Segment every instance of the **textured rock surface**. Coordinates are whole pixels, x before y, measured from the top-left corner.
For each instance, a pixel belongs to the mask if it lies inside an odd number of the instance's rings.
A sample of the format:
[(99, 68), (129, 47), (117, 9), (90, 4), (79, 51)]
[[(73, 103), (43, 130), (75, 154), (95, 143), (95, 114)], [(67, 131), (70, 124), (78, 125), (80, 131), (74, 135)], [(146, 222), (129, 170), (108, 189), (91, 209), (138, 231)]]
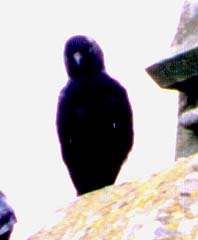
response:
[(168, 59), (165, 59), (147, 68), (146, 70), (159, 86), (163, 88), (176, 89), (179, 91), (179, 99), (178, 122), (176, 153), (176, 160), (180, 157), (187, 157), (194, 153), (198, 152), (198, 118), (197, 120), (198, 112), (198, 94), (197, 90), (198, 86), (198, 37), (197, 39), (198, 31), (198, 0), (185, 0), (183, 6), (179, 24), (173, 41), (171, 45), (175, 55)]
[(198, 0), (185, 0), (180, 18), (180, 21), (175, 36), (171, 45), (173, 51), (179, 53), (193, 48), (198, 47), (198, 41), (197, 37), (198, 33)]
[(198, 48), (195, 48), (190, 50), (176, 55), (170, 58), (165, 59), (148, 67), (146, 70), (148, 73), (159, 86), (163, 88), (176, 89), (180, 90), (179, 89), (181, 84), (184, 84), (186, 80), (190, 78), (190, 77), (197, 76), (198, 74), (198, 67), (197, 69), (198, 61)]
[(69, 209), (62, 209), (56, 212), (51, 221), (40, 231), (28, 239), (30, 240), (61, 240), (74, 240), (80, 239), (84, 240), (107, 239), (120, 240), (135, 239), (139, 240), (145, 239), (149, 240), (158, 239), (198, 239), (198, 153), (186, 159), (182, 159), (176, 163), (174, 167), (143, 180), (105, 188), (85, 195), (81, 197), (76, 201), (70, 205)]

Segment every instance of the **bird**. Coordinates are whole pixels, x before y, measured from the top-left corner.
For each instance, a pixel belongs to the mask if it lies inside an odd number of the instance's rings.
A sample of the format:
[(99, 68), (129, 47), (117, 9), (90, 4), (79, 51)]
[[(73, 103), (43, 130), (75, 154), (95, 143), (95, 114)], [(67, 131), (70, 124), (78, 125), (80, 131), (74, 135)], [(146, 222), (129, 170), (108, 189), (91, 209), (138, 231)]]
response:
[(1, 190), (0, 192), (0, 240), (6, 240), (10, 239), (10, 237), (14, 227), (14, 223), (15, 224), (17, 220), (15, 214), (15, 213), (11, 206), (8, 204), (7, 199), (5, 195)]
[(63, 160), (69, 171), (70, 176), (76, 190), (78, 196), (113, 184), (123, 164), (132, 148), (134, 140), (133, 119), (133, 112), (126, 89), (116, 80), (107, 73), (105, 68), (103, 51), (96, 41), (88, 36), (84, 35), (75, 35), (68, 39), (65, 44), (64, 51), (64, 61), (68, 79), (66, 84), (59, 93), (56, 118), (56, 125), (58, 138), (60, 143), (60, 147)]

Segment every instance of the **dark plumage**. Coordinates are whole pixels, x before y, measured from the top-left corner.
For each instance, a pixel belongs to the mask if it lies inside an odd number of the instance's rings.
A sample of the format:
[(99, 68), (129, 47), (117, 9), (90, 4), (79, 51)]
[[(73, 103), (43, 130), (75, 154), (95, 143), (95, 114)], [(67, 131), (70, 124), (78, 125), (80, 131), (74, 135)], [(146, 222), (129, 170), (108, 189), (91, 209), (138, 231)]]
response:
[(6, 240), (10, 239), (10, 236), (13, 230), (14, 226), (14, 225), (16, 222), (16, 217), (13, 209), (8, 205), (5, 195), (0, 190), (0, 240)]
[(64, 52), (64, 59), (67, 72), (69, 76), (69, 80), (67, 84), (61, 91), (59, 98), (56, 123), (63, 159), (69, 170), (70, 175), (79, 195), (113, 184), (122, 165), (133, 145), (133, 127), (132, 110), (128, 98), (126, 90), (115, 80), (110, 77), (105, 71), (103, 53), (96, 42), (85, 36), (74, 36), (67, 41)]

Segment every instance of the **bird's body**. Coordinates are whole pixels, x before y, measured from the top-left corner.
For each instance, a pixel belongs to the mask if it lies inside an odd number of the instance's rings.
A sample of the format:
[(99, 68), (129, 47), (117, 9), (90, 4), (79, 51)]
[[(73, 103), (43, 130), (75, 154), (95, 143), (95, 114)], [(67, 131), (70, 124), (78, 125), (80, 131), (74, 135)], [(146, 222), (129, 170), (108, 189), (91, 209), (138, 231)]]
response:
[(17, 220), (16, 219), (15, 213), (11, 206), (8, 203), (6, 197), (2, 191), (0, 191), (0, 240), (6, 240), (10, 239), (10, 236), (13, 230), (15, 224)]
[[(113, 79), (104, 71), (103, 54), (96, 42), (90, 40), (83, 36), (76, 36), (67, 43), (65, 50), (66, 64), (67, 71), (70, 78), (67, 84), (62, 90), (59, 97), (57, 116), (57, 129), (60, 142), (63, 159), (69, 170), (70, 175), (79, 195), (95, 190), (114, 183), (121, 166), (133, 144), (133, 133), (132, 112), (127, 95), (126, 91), (117, 81)], [(78, 56), (79, 60), (74, 58)], [(86, 44), (82, 44), (83, 40)]]

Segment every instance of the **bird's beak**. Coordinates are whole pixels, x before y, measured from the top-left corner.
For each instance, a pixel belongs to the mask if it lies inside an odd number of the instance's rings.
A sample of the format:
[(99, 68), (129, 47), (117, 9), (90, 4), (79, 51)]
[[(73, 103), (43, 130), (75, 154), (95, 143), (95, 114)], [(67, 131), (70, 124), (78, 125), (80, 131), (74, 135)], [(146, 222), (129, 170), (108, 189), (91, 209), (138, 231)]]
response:
[(81, 53), (79, 52), (77, 52), (73, 54), (73, 57), (75, 61), (77, 64), (78, 65), (80, 65), (82, 57)]

